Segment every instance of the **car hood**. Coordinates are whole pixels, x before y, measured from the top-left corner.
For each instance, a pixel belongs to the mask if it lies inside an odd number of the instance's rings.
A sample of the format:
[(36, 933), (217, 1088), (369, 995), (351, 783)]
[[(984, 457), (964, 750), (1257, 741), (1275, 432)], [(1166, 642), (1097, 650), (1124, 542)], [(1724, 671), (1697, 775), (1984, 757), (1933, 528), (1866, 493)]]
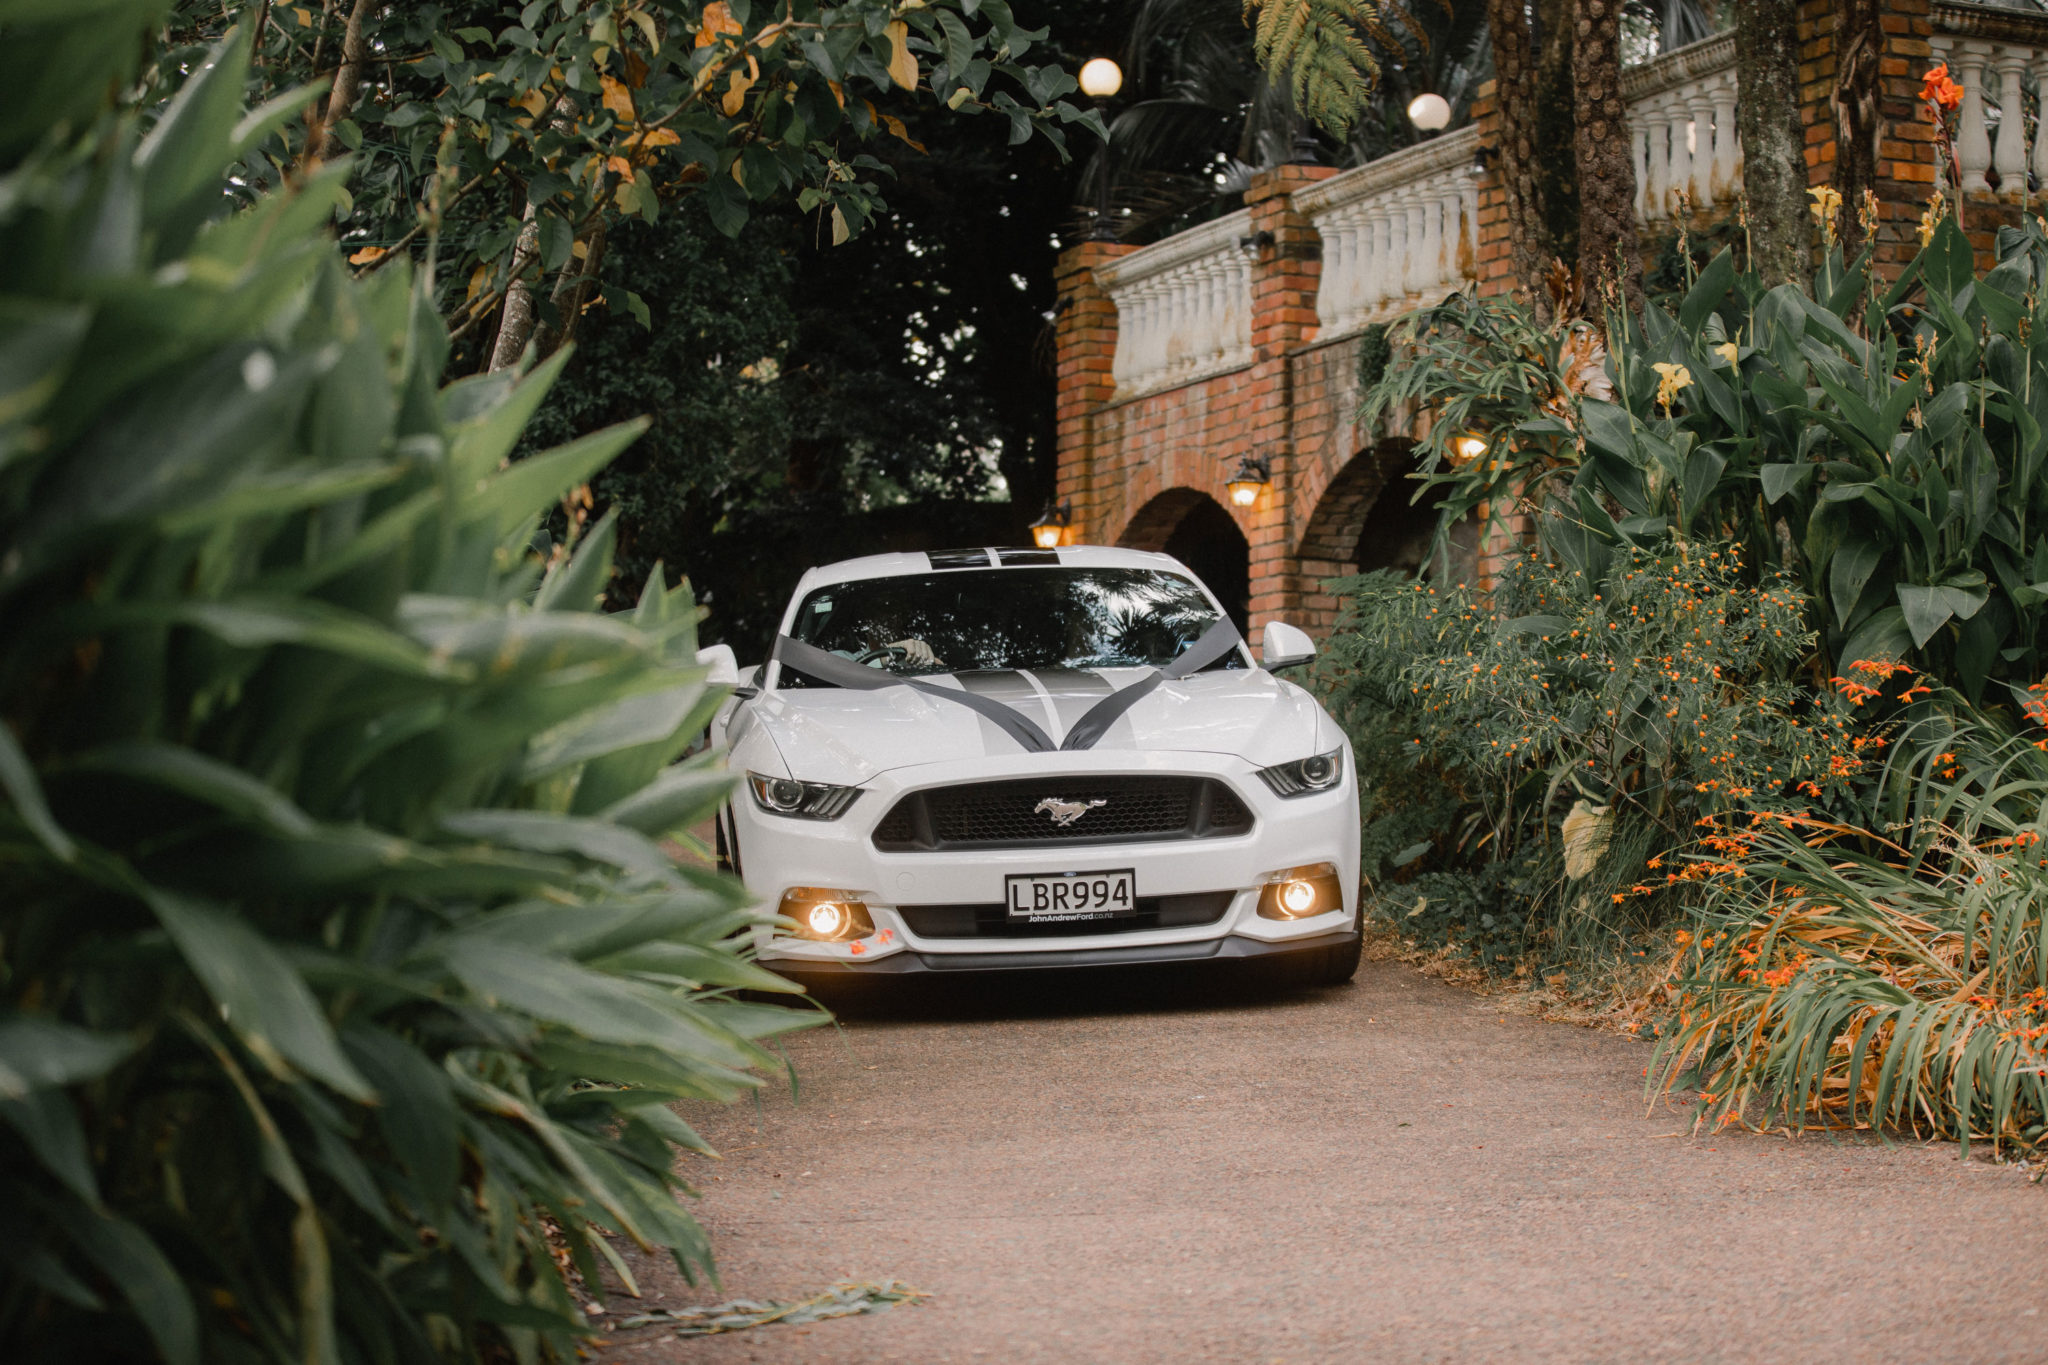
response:
[[(757, 729), (779, 752), (790, 774), (806, 780), (857, 785), (884, 771), (928, 764), (1022, 753), (1021, 745), (990, 720), (966, 707), (902, 685), (867, 691), (815, 687), (765, 692), (736, 716), (731, 740), (738, 751), (746, 731)], [(1098, 755), (1191, 751), (1234, 754), (1260, 766), (1301, 758), (1341, 743), (1334, 726), (1307, 692), (1260, 670), (1215, 670), (1184, 679), (1163, 681), (1117, 719), (1090, 751)], [(1008, 705), (1059, 743), (1087, 711), (1110, 694), (1149, 678), (1150, 668), (968, 672), (927, 679), (943, 687), (958, 686)]]

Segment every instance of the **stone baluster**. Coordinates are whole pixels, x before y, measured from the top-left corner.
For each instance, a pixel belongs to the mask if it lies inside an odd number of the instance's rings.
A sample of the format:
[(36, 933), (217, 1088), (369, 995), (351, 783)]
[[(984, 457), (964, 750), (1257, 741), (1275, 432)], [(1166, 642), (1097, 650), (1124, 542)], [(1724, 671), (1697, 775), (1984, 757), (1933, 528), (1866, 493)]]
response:
[(1353, 235), (1350, 230), (1347, 213), (1341, 211), (1319, 224), (1322, 252), (1321, 271), (1318, 284), (1316, 304), (1319, 327), (1326, 333), (1338, 326), (1346, 310), (1346, 296), (1356, 266)]
[[(2037, 127), (2032, 156), (2032, 168), (2036, 184), (2043, 190), (2048, 190), (2048, 131)], [(2048, 47), (2035, 50), (2033, 62), (2033, 70), (2037, 95), (2048, 94)]]
[(1230, 346), (1228, 357), (1232, 364), (1247, 364), (1252, 360), (1251, 263), (1240, 253), (1231, 259), (1231, 288), (1227, 330)]
[(1645, 180), (1645, 218), (1649, 221), (1662, 221), (1667, 215), (1671, 170), (1669, 124), (1662, 99), (1648, 102), (1642, 114), (1647, 136), (1647, 164)]
[(1441, 278), (1444, 237), (1442, 216), (1443, 210), (1442, 199), (1430, 186), (1418, 187), (1417, 208), (1422, 226), (1422, 249), (1415, 256), (1410, 274), (1411, 291), (1425, 294), (1434, 291)]
[(1716, 187), (1714, 183), (1715, 157), (1714, 107), (1712, 95), (1705, 87), (1695, 87), (1686, 103), (1692, 120), (1691, 196), (1696, 209), (1710, 208), (1716, 202)]
[(1738, 198), (1742, 189), (1739, 167), (1739, 138), (1736, 121), (1737, 85), (1732, 76), (1724, 73), (1715, 83), (1711, 100), (1713, 113), (1714, 135), (1711, 184), (1714, 199), (1732, 201)]
[(1375, 249), (1374, 225), (1366, 204), (1357, 204), (1349, 207), (1345, 214), (1345, 231), (1350, 244), (1348, 258), (1351, 264), (1342, 299), (1342, 325), (1348, 327), (1356, 323), (1370, 306), (1369, 292)]
[(1453, 286), (1459, 281), (1458, 262), (1462, 198), (1455, 178), (1445, 174), (1435, 185), (1433, 193), (1443, 223), (1436, 259), (1436, 275), (1434, 286), (1439, 292), (1446, 286)]
[(1404, 197), (1406, 209), (1407, 233), (1403, 256), (1406, 266), (1402, 287), (1402, 294), (1418, 294), (1427, 287), (1427, 228), (1426, 224), (1427, 210), (1420, 194), (1411, 189)]
[(1985, 174), (1991, 168), (1991, 152), (1982, 88), (1986, 62), (1984, 54), (1973, 43), (1957, 43), (1954, 60), (1958, 79), (1964, 90), (1956, 148), (1961, 170), (1961, 188), (1964, 193), (1984, 192), (1990, 188)]
[(1999, 79), (2000, 121), (1992, 160), (1999, 177), (2001, 193), (2014, 194), (2023, 187), (2027, 166), (2025, 123), (2022, 99), (2022, 82), (2032, 54), (2024, 48), (2007, 46), (1999, 49), (1992, 60)]
[(1397, 278), (1400, 267), (1396, 244), (1395, 215), (1391, 203), (1382, 200), (1375, 205), (1373, 212), (1374, 254), (1372, 270), (1365, 293), (1365, 306), (1368, 312), (1377, 310), (1395, 291), (1392, 282)]
[(1668, 147), (1668, 175), (1665, 183), (1664, 206), (1666, 217), (1679, 218), (1683, 212), (1683, 199), (1691, 194), (1692, 134), (1690, 113), (1682, 98), (1673, 95), (1663, 107)]

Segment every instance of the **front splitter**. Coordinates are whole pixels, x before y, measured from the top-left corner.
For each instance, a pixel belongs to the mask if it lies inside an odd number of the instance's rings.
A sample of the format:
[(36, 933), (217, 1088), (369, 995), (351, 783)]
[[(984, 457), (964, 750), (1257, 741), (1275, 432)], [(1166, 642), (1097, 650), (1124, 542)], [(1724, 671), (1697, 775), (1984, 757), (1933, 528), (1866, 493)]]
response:
[(1235, 935), (1192, 942), (1102, 948), (971, 953), (922, 953), (911, 949), (863, 963), (764, 958), (760, 965), (789, 978), (835, 978), (951, 972), (984, 972), (1168, 964), (1194, 961), (1264, 958), (1348, 946), (1360, 938), (1358, 930), (1338, 930), (1309, 937), (1273, 942)]

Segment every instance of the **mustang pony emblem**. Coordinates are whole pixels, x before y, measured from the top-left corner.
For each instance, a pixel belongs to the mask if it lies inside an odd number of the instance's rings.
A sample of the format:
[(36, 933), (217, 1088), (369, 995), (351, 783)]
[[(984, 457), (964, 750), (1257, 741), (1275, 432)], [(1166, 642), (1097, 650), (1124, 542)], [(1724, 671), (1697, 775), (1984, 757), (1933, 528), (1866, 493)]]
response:
[(1048, 797), (1037, 804), (1032, 813), (1048, 813), (1055, 825), (1061, 827), (1069, 826), (1093, 809), (1107, 804), (1106, 799), (1096, 799), (1083, 802), (1072, 802), (1056, 797)]

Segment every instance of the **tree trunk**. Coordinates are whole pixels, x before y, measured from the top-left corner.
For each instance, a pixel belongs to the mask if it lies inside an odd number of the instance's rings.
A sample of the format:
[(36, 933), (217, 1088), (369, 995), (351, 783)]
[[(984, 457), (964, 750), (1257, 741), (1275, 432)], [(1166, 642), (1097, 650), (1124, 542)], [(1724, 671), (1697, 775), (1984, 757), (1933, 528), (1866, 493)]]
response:
[(359, 91), (362, 71), (367, 57), (367, 44), (362, 31), (372, 0), (355, 0), (344, 30), (340, 63), (337, 68), (322, 118), (311, 130), (301, 164), (309, 167), (322, 158), (336, 126), (351, 112)]
[(1540, 317), (1549, 317), (1548, 276), (1553, 259), (1572, 256), (1577, 227), (1575, 176), (1570, 157), (1557, 155), (1557, 148), (1572, 146), (1571, 52), (1570, 27), (1562, 21), (1572, 0), (1537, 0), (1533, 30), (1525, 0), (1486, 0), (1501, 130), (1495, 171), (1503, 187), (1513, 272)]
[(1576, 0), (1572, 67), (1579, 98), (1575, 144), (1579, 206), (1578, 243), (1580, 266), (1577, 305), (1581, 315), (1593, 313), (1602, 295), (1613, 291), (1633, 314), (1642, 304), (1642, 264), (1635, 223), (1635, 181), (1631, 139), (1621, 87), (1620, 35), (1621, 0)]
[(541, 326), (536, 359), (545, 359), (561, 347), (573, 341), (580, 317), (598, 280), (607, 243), (606, 226), (601, 220), (584, 240), (585, 254), (581, 260), (572, 257), (559, 273), (550, 297), (557, 324)]
[(489, 373), (510, 367), (518, 362), (532, 336), (536, 321), (536, 309), (532, 290), (525, 276), (539, 253), (537, 211), (529, 204), (515, 245), (510, 269), (511, 279), (502, 303), (499, 330), (486, 366)]
[(1836, 156), (1834, 186), (1841, 195), (1839, 233), (1845, 258), (1852, 259), (1864, 244), (1859, 212), (1866, 194), (1875, 194), (1877, 182), (1877, 146), (1880, 108), (1879, 91), (1880, 61), (1885, 47), (1879, 0), (1838, 0), (1835, 37), (1836, 77), (1831, 99), (1836, 127)]
[(1770, 286), (1804, 279), (1810, 269), (1807, 188), (1808, 178), (1799, 105), (1797, 0), (1735, 0), (1735, 28), (1738, 82), (1737, 131), (1744, 154), (1743, 184), (1749, 224), (1749, 266)]

